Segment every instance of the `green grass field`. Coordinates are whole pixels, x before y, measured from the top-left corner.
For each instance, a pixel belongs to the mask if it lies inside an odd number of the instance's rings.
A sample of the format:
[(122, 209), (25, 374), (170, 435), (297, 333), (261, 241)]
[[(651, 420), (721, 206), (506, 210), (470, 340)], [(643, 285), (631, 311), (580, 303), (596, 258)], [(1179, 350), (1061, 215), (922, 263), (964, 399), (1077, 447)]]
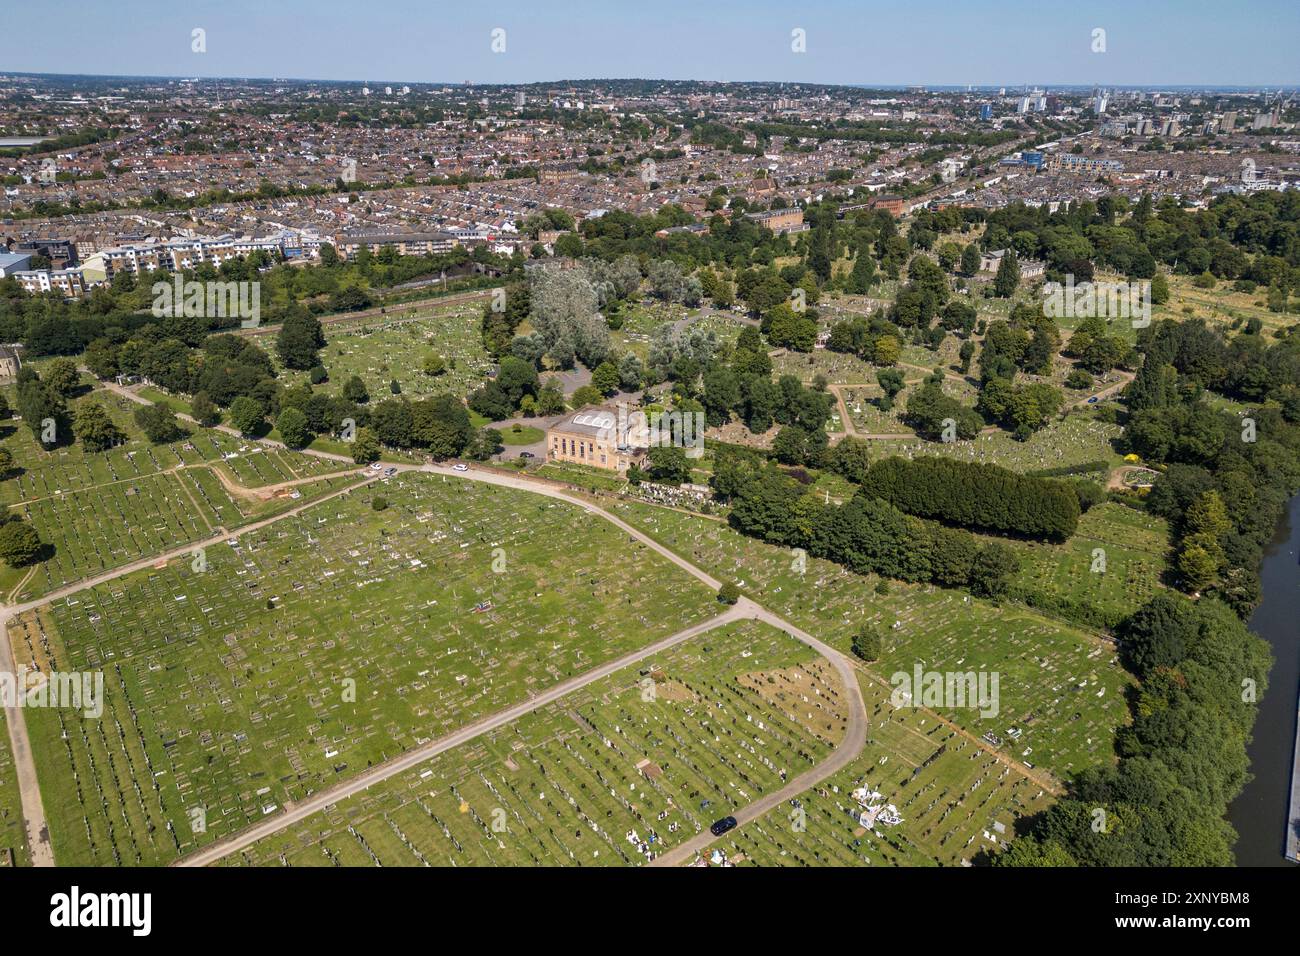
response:
[(1113, 627), (1157, 594), (1169, 544), (1168, 522), (1118, 503), (1106, 502), (1093, 507), (1081, 517), (1077, 533), (1063, 544), (1012, 542), (1026, 562), (1012, 589), (1016, 596), (1047, 611), (1067, 617)]
[[(1041, 786), (921, 710), (891, 706), (888, 687), (865, 679), (859, 680), (869, 717), (868, 741), (861, 755), (843, 770), (787, 804), (726, 835), (716, 844), (733, 864), (767, 866), (900, 866), (959, 865), (1011, 838), (1016, 818), (1044, 809), (1052, 799)], [(868, 818), (873, 827), (862, 825), (865, 808), (893, 804), (903, 822), (891, 825)], [(868, 799), (862, 788), (880, 795)]]
[(920, 438), (875, 440), (871, 446), (873, 459), (896, 455), (909, 458), (926, 455), (952, 457), (965, 461), (997, 464), (1014, 471), (1022, 472), (1082, 464), (1087, 462), (1105, 460), (1113, 466), (1122, 463), (1122, 456), (1114, 449), (1113, 442), (1122, 432), (1121, 427), (1101, 420), (1089, 411), (1077, 410), (1035, 433), (1025, 442), (1018, 441), (1008, 432), (1001, 430), (980, 434), (971, 440), (948, 443), (928, 441)]
[[(80, 443), (44, 450), (25, 427), (13, 428), (3, 441), (21, 467), (20, 473), (0, 484), (0, 500), (32, 523), (44, 542), (53, 547), (53, 555), (36, 566), (31, 574), (6, 575), (6, 594), (23, 579), (15, 600), (31, 600), (51, 590), (147, 556), (161, 553), (283, 510), (334, 490), (354, 478), (321, 478), (346, 467), (297, 453), (267, 448), (215, 431), (194, 427), (186, 438), (166, 445), (151, 445), (137, 432), (129, 414), (136, 406), (123, 398), (98, 395), (130, 440), (103, 453), (88, 453)], [(298, 481), (306, 482), (280, 495), (255, 493), (265, 486)]]
[(30, 859), (25, 836), (22, 810), (15, 766), (11, 749), (8, 729), (4, 712), (0, 709), (0, 867), (30, 865)]
[[(463, 397), (483, 383), (493, 362), (483, 348), (479, 328), (482, 306), (471, 303), (393, 310), (387, 315), (325, 326), (326, 345), (320, 352), (321, 362), (329, 372), (329, 381), (314, 388), (332, 394), (340, 390), (353, 374), (362, 377), (373, 404), (391, 396), (390, 383), (396, 379), (403, 394), (415, 400), (445, 391)], [(446, 372), (432, 377), (423, 371), (423, 362), (430, 353), (440, 355), (447, 364)], [(277, 358), (277, 369), (286, 385), (306, 380), (306, 373), (280, 369)], [(258, 343), (274, 355), (274, 341), (264, 338)]]
[(847, 706), (837, 674), (814, 652), (766, 625), (747, 621), (718, 628), (598, 682), (465, 746), (449, 751), (229, 858), (226, 863), (261, 865), (636, 865), (662, 853), (821, 761), (842, 736)]
[[(412, 475), (384, 481), (206, 551), (206, 571), (180, 560), (95, 587), (24, 616), (9, 628), (18, 655), (61, 670), (104, 670), (109, 712), (99, 721), (61, 710), (33, 711), (28, 720), (55, 851), (60, 864), (159, 863), (232, 832), (263, 814), (613, 657), (714, 615), (717, 605), (712, 592), (609, 524), (572, 506), (493, 486)], [(206, 813), (206, 832), (193, 834), (189, 813)], [(389, 499), (387, 511), (371, 510), (376, 493)]]
[[(974, 708), (956, 709), (942, 713), (978, 737), (990, 732), (1004, 741), (1001, 745), (1015, 759), (1044, 768), (1059, 777), (1112, 758), (1113, 729), (1128, 718), (1122, 694), (1131, 679), (1118, 663), (1112, 647), (1093, 632), (1015, 604), (998, 605), (943, 588), (888, 582), (885, 595), (875, 590), (880, 579), (855, 575), (831, 563), (808, 557), (802, 575), (792, 552), (747, 538), (724, 524), (636, 502), (618, 502), (610, 510), (721, 579), (732, 579), (766, 606), (848, 654), (853, 634), (865, 624), (877, 626), (886, 636), (886, 651), (870, 670), (887, 679), (897, 672), (911, 673), (918, 662), (927, 670), (997, 672), (1000, 676), (1000, 709), (997, 717), (983, 718)], [(1013, 727), (1020, 733), (1013, 739), (1006, 732)]]

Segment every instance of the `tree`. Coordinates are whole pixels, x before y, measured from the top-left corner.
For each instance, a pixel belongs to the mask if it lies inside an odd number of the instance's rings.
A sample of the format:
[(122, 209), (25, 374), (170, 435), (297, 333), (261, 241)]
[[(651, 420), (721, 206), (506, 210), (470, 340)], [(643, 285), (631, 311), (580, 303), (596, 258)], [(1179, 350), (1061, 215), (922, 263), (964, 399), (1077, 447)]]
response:
[(1020, 281), (1020, 269), (1015, 253), (1009, 250), (1001, 257), (993, 284), (993, 290), (995, 295), (1002, 298), (1009, 298), (1014, 295)]
[(1217, 540), (1222, 539), (1232, 530), (1232, 524), (1229, 519), (1223, 499), (1217, 491), (1210, 490), (1198, 496), (1187, 511), (1185, 518), (1185, 526), (1189, 534), (1207, 534)]
[(476, 436), (466, 408), (450, 394), (441, 394), (414, 405), (411, 410), (411, 439), (415, 444), (428, 449), (431, 455), (438, 460), (459, 456)]
[(352, 445), (352, 452), (354, 463), (361, 465), (377, 461), (380, 457), (382, 449), (373, 431), (368, 428), (362, 427), (357, 430)]
[(870, 459), (870, 442), (853, 436), (845, 436), (830, 452), (829, 466), (832, 470), (853, 482), (861, 482), (867, 473)]
[(318, 350), (326, 344), (320, 321), (299, 305), (284, 320), (277, 335), (276, 344), (277, 353), (285, 366), (290, 369), (307, 370), (317, 365), (319, 361)]
[(1196, 623), (1191, 603), (1169, 594), (1159, 594), (1132, 614), (1119, 628), (1121, 657), (1126, 667), (1143, 680), (1160, 669), (1173, 667), (1185, 659), (1188, 647), (1196, 638)]
[(1217, 543), (1209, 535), (1190, 535), (1183, 539), (1182, 548), (1176, 559), (1176, 565), (1188, 590), (1195, 592), (1203, 591), (1217, 583), (1219, 570), (1222, 563), (1222, 552)]
[(50, 362), (45, 371), (44, 381), (61, 396), (65, 398), (70, 397), (79, 389), (81, 384), (79, 372), (75, 361), (65, 357), (59, 357)]
[(113, 421), (104, 407), (97, 402), (85, 402), (76, 409), (73, 429), (76, 437), (89, 452), (102, 452), (123, 441), (125, 436)]
[(355, 404), (366, 404), (369, 400), (369, 395), (364, 382), (359, 376), (353, 374), (343, 386), (341, 393), (344, 398)]
[(847, 291), (857, 294), (867, 294), (878, 279), (875, 262), (872, 258), (863, 243), (859, 248), (847, 284)]
[(604, 397), (599, 390), (592, 385), (585, 385), (575, 390), (571, 397), (572, 404), (574, 408), (580, 408), (592, 405), (599, 405), (603, 401)]
[(135, 411), (134, 420), (153, 444), (163, 444), (175, 441), (182, 437), (185, 433), (172, 408), (166, 402), (160, 402), (153, 405), (142, 406)]
[(966, 276), (972, 277), (979, 273), (981, 258), (978, 248), (973, 242), (965, 246), (960, 257), (960, 272)]
[(12, 476), (14, 465), (14, 460), (12, 454), (8, 448), (0, 447), (0, 480), (5, 480)]
[(553, 381), (549, 381), (537, 392), (537, 414), (547, 416), (561, 414), (567, 409), (563, 394), (559, 386)]
[(611, 361), (605, 360), (592, 373), (591, 385), (600, 391), (603, 396), (610, 396), (619, 391), (621, 380), (618, 368)]
[(211, 400), (206, 392), (201, 391), (195, 394), (191, 402), (191, 415), (202, 427), (213, 427), (221, 422), (221, 412)]
[(976, 347), (973, 340), (969, 339), (963, 341), (959, 349), (960, 371), (964, 374), (968, 373), (975, 353)]
[(875, 365), (886, 366), (891, 366), (897, 363), (901, 355), (901, 345), (898, 338), (893, 335), (882, 335), (875, 340), (873, 361)]
[(903, 372), (895, 368), (887, 368), (877, 371), (877, 380), (884, 393), (879, 403), (880, 408), (885, 411), (891, 410), (896, 396), (906, 386)]
[(806, 462), (808, 451), (808, 433), (802, 428), (796, 425), (785, 425), (779, 430), (772, 443), (772, 450), (773, 454), (779, 462), (789, 465), (800, 465)]
[(9, 566), (17, 568), (31, 564), (39, 558), (43, 545), (36, 530), (27, 522), (15, 518), (0, 524), (0, 556)]
[(445, 359), (442, 356), (435, 353), (431, 353), (425, 356), (422, 365), (423, 374), (433, 377), (439, 376), (445, 373), (447, 366)]
[(390, 447), (403, 448), (411, 446), (414, 426), (414, 416), (411, 404), (404, 399), (387, 399), (375, 406), (370, 415), (369, 426), (382, 444)]
[(487, 461), (494, 455), (500, 453), (504, 448), (499, 430), (485, 427), (473, 431), (473, 436), (464, 450), (464, 455), (472, 460), (481, 461)]
[(282, 410), (276, 421), (276, 426), (284, 443), (291, 448), (302, 448), (309, 444), (314, 437), (305, 414), (297, 408), (290, 407)]
[[(67, 406), (62, 396), (47, 383), (41, 380), (29, 366), (19, 371), (17, 405), (18, 413), (37, 439), (43, 446), (55, 444), (65, 439), (69, 429), (69, 416)], [(47, 428), (47, 423), (52, 421), (54, 425), (52, 439)]]
[(675, 445), (652, 447), (648, 454), (650, 468), (649, 472), (653, 480), (667, 484), (678, 485), (690, 478), (690, 466), (684, 448)]
[(729, 605), (734, 605), (740, 600), (741, 592), (735, 583), (728, 581), (722, 584), (718, 590), (717, 597), (719, 602)]
[(228, 411), (231, 424), (240, 432), (246, 435), (253, 434), (263, 425), (265, 410), (260, 402), (249, 396), (241, 395), (232, 402)]
[(879, 660), (883, 649), (883, 641), (877, 628), (870, 625), (864, 625), (853, 637), (851, 647), (852, 653), (860, 659), (869, 662)]

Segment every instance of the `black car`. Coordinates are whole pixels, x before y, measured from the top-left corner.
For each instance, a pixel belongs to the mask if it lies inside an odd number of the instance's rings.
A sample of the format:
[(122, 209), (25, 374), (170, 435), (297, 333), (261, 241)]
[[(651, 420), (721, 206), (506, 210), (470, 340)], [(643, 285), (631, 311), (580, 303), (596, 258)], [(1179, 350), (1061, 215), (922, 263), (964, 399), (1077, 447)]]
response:
[(720, 836), (738, 826), (735, 817), (729, 816), (714, 822), (710, 827), (711, 833), (715, 836)]

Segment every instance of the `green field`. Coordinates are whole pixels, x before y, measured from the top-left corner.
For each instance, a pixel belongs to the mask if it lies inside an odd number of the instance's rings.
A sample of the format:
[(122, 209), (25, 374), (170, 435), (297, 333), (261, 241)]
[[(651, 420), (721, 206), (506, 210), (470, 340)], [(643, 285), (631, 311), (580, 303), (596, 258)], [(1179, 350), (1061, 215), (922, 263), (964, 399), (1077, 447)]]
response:
[[(329, 382), (314, 388), (332, 394), (341, 389), (352, 375), (358, 375), (366, 385), (372, 403), (391, 397), (390, 382), (398, 381), (402, 394), (414, 399), (445, 392), (463, 397), (483, 383), (494, 362), (483, 348), (479, 327), (482, 306), (471, 303), (412, 309), (394, 309), (387, 315), (325, 326), (326, 345), (319, 356), (329, 375)], [(431, 354), (440, 355), (448, 365), (444, 374), (429, 376), (422, 370), (425, 357)], [(306, 373), (283, 370), (276, 361), (280, 377), (288, 385), (307, 380)], [(263, 338), (258, 343), (274, 355), (274, 342)]]
[[(592, 667), (713, 615), (718, 607), (711, 591), (594, 515), (549, 499), (481, 484), (407, 474), (350, 494), (208, 550), (205, 572), (186, 559), (99, 585), (24, 616), (9, 628), (17, 655), (64, 671), (104, 670), (108, 711), (101, 721), (62, 710), (32, 711), (29, 725), (55, 852), (60, 863), (159, 863), (225, 835), (283, 805)], [(189, 813), (206, 813), (206, 832), (193, 834)], [(377, 492), (390, 501), (384, 512), (370, 508)]]
[(31, 864), (26, 842), (22, 810), (15, 766), (11, 749), (8, 729), (4, 711), (0, 709), (0, 868), (8, 866), (25, 866)]
[[(998, 605), (939, 587), (888, 582), (886, 595), (875, 590), (880, 579), (856, 575), (831, 563), (808, 557), (804, 574), (797, 572), (795, 556), (789, 551), (742, 536), (724, 524), (636, 502), (618, 502), (610, 510), (721, 579), (732, 579), (768, 608), (848, 654), (853, 634), (866, 623), (886, 633), (886, 651), (870, 670), (886, 679), (896, 672), (910, 673), (918, 662), (927, 670), (997, 672), (1000, 676), (1000, 713), (983, 719), (975, 709), (944, 710), (942, 714), (977, 736), (991, 733), (1004, 741), (1000, 746), (1019, 761), (1044, 768), (1059, 777), (1112, 758), (1112, 730), (1128, 718), (1123, 693), (1131, 679), (1119, 665), (1111, 645), (1092, 632), (1015, 604)], [(1013, 727), (1019, 732), (1015, 740), (1006, 733)]]
[(608, 677), (472, 742), (445, 753), (252, 846), (225, 862), (259, 865), (573, 865), (588, 866), (642, 864), (820, 762), (842, 736), (847, 710), (838, 676), (818, 654), (769, 626), (747, 621), (719, 628)]
[[(137, 434), (128, 413), (135, 405), (114, 395), (102, 399), (130, 440), (103, 453), (88, 453), (79, 443), (44, 451), (26, 427), (14, 428), (4, 442), (21, 466), (20, 474), (0, 484), (0, 500), (32, 523), (42, 540), (53, 547), (53, 555), (36, 566), (14, 598), (29, 601), (51, 590), (147, 556), (157, 554), (270, 515), (334, 490), (354, 478), (321, 478), (347, 467), (298, 453), (266, 448), (213, 430), (194, 428), (187, 438), (165, 445), (152, 445)], [(256, 493), (256, 489), (285, 482), (304, 482), (280, 495)], [(17, 575), (6, 592), (26, 575)]]
[(928, 441), (920, 438), (875, 440), (871, 446), (873, 459), (896, 455), (909, 458), (926, 455), (951, 457), (966, 461), (995, 464), (1020, 472), (1079, 465), (1087, 462), (1104, 460), (1118, 466), (1123, 460), (1112, 444), (1122, 433), (1122, 427), (1098, 419), (1091, 411), (1077, 410), (1036, 432), (1026, 441), (1018, 441), (1008, 432), (1000, 430), (980, 434), (971, 440), (948, 443)]
[(1082, 514), (1076, 534), (1063, 544), (1011, 542), (1022, 554), (1026, 564), (1013, 585), (1013, 593), (1026, 602), (1068, 618), (1113, 627), (1157, 594), (1169, 544), (1169, 531), (1166, 521), (1119, 503), (1105, 501)]
[[(958, 865), (1012, 837), (1015, 818), (1045, 809), (1051, 798), (1038, 783), (1007, 766), (993, 755), (918, 709), (892, 707), (888, 688), (868, 679), (859, 681), (869, 716), (868, 741), (861, 755), (846, 768), (789, 803), (726, 835), (716, 845), (732, 864), (770, 866)], [(862, 815), (866, 806), (894, 805), (903, 822), (891, 825), (869, 819), (873, 826), (863, 826)], [(852, 796), (863, 787), (880, 795), (864, 802)]]

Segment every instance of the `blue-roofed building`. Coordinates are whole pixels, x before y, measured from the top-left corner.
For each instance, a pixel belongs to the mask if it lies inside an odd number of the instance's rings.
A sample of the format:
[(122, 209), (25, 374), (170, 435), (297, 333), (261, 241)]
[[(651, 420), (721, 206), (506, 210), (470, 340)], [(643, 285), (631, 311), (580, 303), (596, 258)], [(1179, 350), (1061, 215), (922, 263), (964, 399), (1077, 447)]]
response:
[(0, 278), (6, 278), (17, 272), (30, 270), (32, 257), (30, 254), (22, 254), (3, 252), (0, 256)]

